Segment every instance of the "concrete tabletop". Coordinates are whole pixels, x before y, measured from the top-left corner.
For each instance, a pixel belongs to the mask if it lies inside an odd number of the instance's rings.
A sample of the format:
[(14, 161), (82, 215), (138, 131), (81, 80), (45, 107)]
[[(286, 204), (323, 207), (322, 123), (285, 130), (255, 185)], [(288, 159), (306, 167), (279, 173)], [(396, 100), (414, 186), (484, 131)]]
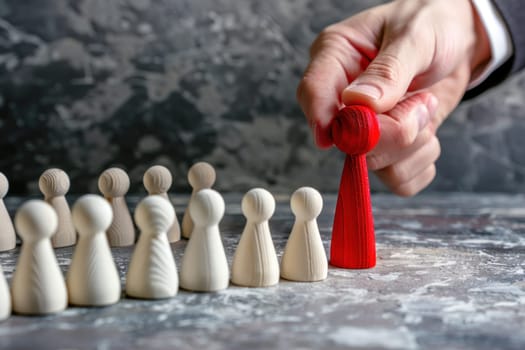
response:
[[(282, 280), (277, 286), (268, 288), (243, 288), (234, 286), (217, 293), (192, 293), (181, 290), (175, 298), (161, 301), (142, 301), (123, 298), (117, 305), (103, 308), (87, 308), (73, 307), (59, 314), (43, 317), (13, 316), (0, 324), (0, 347), (7, 349), (253, 349), (342, 349), (351, 347), (370, 349), (525, 349), (525, 195), (479, 195), (454, 193), (421, 195), (411, 199), (402, 199), (387, 195), (373, 195), (378, 255), (377, 267), (369, 270), (346, 270), (330, 267), (327, 280), (315, 283), (295, 283)], [(223, 242), (230, 262), (245, 222), (240, 209), (241, 195), (226, 194), (226, 214), (221, 224)], [(277, 210), (270, 223), (277, 254), (281, 256), (294, 219), (289, 207), (287, 196), (277, 196)], [(325, 205), (318, 222), (324, 243), (328, 253), (336, 195), (324, 195)], [(14, 250), (0, 253), (0, 261), (9, 282), (19, 253), (19, 246)], [(133, 247), (112, 249), (123, 282)], [(67, 271), (73, 248), (56, 249), (57, 257), (63, 271)], [(186, 241), (171, 245), (179, 268)], [(174, 200), (180, 221), (187, 200), (186, 196)], [(23, 198), (7, 198), (6, 203), (12, 215)], [(130, 197), (130, 208), (136, 204), (138, 197)]]

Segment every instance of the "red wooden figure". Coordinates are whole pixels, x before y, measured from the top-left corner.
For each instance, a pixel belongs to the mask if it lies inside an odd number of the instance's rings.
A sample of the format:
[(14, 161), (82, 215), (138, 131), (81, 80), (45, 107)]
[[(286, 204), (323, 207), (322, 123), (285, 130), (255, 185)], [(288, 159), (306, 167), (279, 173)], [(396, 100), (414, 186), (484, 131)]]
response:
[(374, 111), (366, 106), (349, 106), (340, 110), (331, 125), (331, 136), (334, 143), (340, 150), (347, 154), (342, 174), (335, 214), (332, 234), (330, 258), (331, 265), (350, 269), (361, 269), (374, 267), (376, 263), (376, 253), (374, 227), (370, 195), (369, 183), (366, 159), (366, 155), (376, 144), (380, 135), (378, 119)]

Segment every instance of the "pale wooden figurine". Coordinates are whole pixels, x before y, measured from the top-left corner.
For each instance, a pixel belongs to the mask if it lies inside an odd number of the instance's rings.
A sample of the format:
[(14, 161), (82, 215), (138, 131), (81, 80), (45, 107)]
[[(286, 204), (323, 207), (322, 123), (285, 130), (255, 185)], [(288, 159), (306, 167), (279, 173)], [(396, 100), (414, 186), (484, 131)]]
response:
[[(167, 193), (172, 184), (172, 176), (169, 170), (165, 166), (157, 165), (149, 168), (145, 173), (143, 177), (143, 183), (149, 195), (159, 195), (166, 199), (172, 207), (174, 209)], [(168, 229), (168, 241), (171, 243), (179, 241), (181, 237), (181, 231), (179, 223), (175, 214), (172, 226)]]
[(16, 246), (16, 236), (12, 221), (7, 210), (3, 199), (7, 193), (9, 189), (9, 184), (7, 179), (3, 173), (0, 173), (0, 251), (4, 251), (14, 249)]
[(19, 208), (15, 217), (15, 227), (23, 242), (15, 271), (13, 275), (11, 286), (12, 304), (13, 312), (21, 314), (38, 315), (54, 313), (64, 310), (67, 305), (67, 292), (64, 279), (53, 250), (50, 239), (58, 227), (58, 219), (54, 209), (44, 201), (38, 200), (29, 200)]
[(247, 192), (242, 201), (242, 209), (247, 221), (233, 259), (232, 270), (232, 283), (242, 286), (253, 287), (265, 287), (274, 285), (279, 282), (279, 264), (271, 236), (268, 221), (275, 211), (275, 201), (272, 195), (267, 191), (260, 188), (256, 188)]
[(120, 277), (111, 252), (105, 232), (111, 224), (113, 217), (111, 206), (105, 199), (98, 195), (88, 194), (79, 198), (73, 206), (72, 215), (74, 224), (79, 233), (79, 237), (66, 278), (70, 304), (81, 306), (104, 306), (114, 304), (119, 301), (121, 293)]
[(203, 189), (195, 194), (194, 199), (188, 209), (194, 223), (194, 228), (184, 253), (180, 275), (180, 287), (188, 290), (206, 292), (218, 291), (227, 288), (229, 283), (229, 271), (227, 259), (221, 239), (218, 225), (224, 214), (225, 206), (224, 201), (219, 193), (211, 189)]
[(40, 176), (39, 183), (40, 190), (44, 195), (45, 201), (51, 205), (56, 211), (58, 218), (58, 227), (56, 232), (51, 239), (52, 246), (56, 248), (74, 245), (76, 242), (76, 234), (74, 226), (72, 222), (70, 209), (65, 197), (70, 187), (70, 180), (67, 174), (61, 169), (52, 168), (47, 170)]
[(11, 313), (11, 298), (8, 285), (0, 265), (0, 321), (7, 319)]
[(209, 163), (203, 162), (198, 162), (191, 167), (188, 172), (188, 181), (192, 189), (192, 194), (189, 201), (188, 205), (183, 217), (182, 226), (182, 236), (185, 238), (189, 238), (193, 230), (193, 222), (192, 218), (189, 213), (189, 208), (194, 198), (196, 193), (203, 189), (208, 189), (212, 187), (215, 182), (216, 178), (216, 173), (213, 167)]
[(167, 236), (167, 231), (172, 225), (175, 218), (175, 213), (172, 205), (164, 198), (158, 195), (152, 195), (143, 199), (138, 205), (135, 211), (135, 221), (141, 232), (129, 265), (126, 282), (126, 294), (131, 297), (145, 299), (156, 299), (169, 298), (176, 295), (179, 287), (178, 276), (174, 257)]
[(316, 190), (310, 187), (302, 187), (295, 191), (291, 198), (291, 208), (296, 218), (290, 235), (285, 248), (281, 263), (281, 277), (288, 280), (307, 282), (312, 282), (326, 279), (328, 270), (328, 264), (325, 250), (320, 235), (316, 219), (322, 210), (323, 202), (321, 194)]
[(107, 235), (110, 246), (114, 247), (127, 246), (132, 245), (135, 240), (135, 231), (129, 210), (124, 197), (128, 191), (130, 186), (130, 181), (128, 176), (124, 170), (114, 167), (106, 170), (99, 176), (98, 186), (100, 191), (111, 205), (113, 212), (113, 220), (107, 231)]

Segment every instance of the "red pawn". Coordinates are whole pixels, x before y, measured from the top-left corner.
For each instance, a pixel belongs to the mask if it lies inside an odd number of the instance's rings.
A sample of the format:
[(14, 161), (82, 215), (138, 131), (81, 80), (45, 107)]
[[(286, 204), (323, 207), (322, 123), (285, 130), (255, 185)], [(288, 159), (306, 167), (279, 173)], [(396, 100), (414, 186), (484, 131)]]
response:
[(331, 125), (331, 134), (334, 144), (342, 151), (347, 154), (342, 174), (335, 214), (332, 234), (330, 258), (330, 264), (334, 266), (351, 269), (361, 269), (374, 267), (376, 263), (376, 253), (374, 227), (370, 195), (368, 173), (366, 161), (366, 155), (377, 143), (380, 135), (378, 119), (374, 111), (366, 106), (349, 106), (340, 110)]

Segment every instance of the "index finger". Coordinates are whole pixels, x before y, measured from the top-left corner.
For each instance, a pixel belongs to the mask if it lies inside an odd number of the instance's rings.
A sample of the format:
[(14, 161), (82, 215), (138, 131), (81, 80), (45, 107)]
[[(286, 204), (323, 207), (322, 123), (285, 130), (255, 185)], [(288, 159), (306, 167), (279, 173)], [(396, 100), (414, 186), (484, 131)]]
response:
[(342, 107), (341, 94), (344, 89), (362, 70), (363, 56), (355, 50), (345, 37), (335, 31), (325, 30), (312, 45), (311, 60), (297, 89), (297, 99), (310, 125), (314, 129), (316, 144), (322, 148), (330, 147), (332, 143), (328, 130), (331, 121), (338, 111)]

